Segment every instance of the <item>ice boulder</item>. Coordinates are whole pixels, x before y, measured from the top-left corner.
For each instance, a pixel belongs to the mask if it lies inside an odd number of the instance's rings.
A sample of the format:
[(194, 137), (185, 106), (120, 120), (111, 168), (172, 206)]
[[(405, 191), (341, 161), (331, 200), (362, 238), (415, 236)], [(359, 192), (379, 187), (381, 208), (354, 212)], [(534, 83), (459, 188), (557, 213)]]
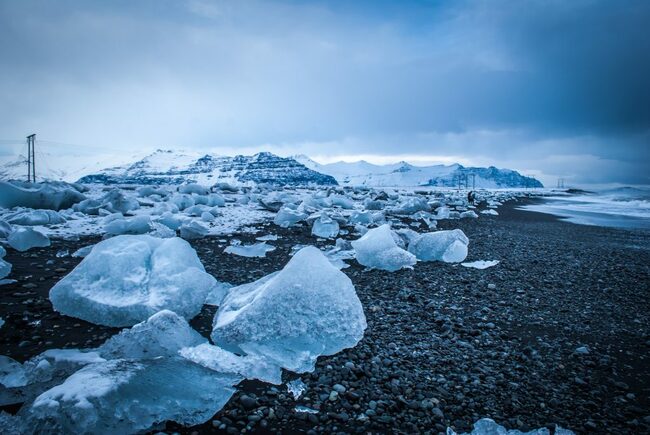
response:
[(327, 215), (323, 213), (319, 218), (314, 221), (312, 228), (312, 235), (317, 237), (326, 238), (335, 238), (339, 233), (340, 228), (338, 222), (334, 220)]
[(158, 221), (162, 224), (175, 231), (179, 229), (183, 223), (183, 219), (182, 219), (177, 215), (169, 211), (165, 211), (167, 212), (163, 212)]
[(461, 219), (468, 218), (478, 218), (478, 216), (473, 210), (470, 210), (460, 213), (460, 217)]
[(184, 194), (189, 194), (206, 195), (209, 193), (209, 189), (206, 187), (196, 183), (188, 183), (190, 184), (185, 184), (178, 187), (179, 193)]
[(462, 262), (467, 257), (469, 240), (461, 229), (455, 229), (421, 234), (409, 243), (408, 250), (416, 256), (418, 260), (425, 261), (441, 261), (451, 263)]
[(162, 310), (143, 322), (136, 324), (132, 328), (124, 330), (118, 334), (110, 338), (102, 345), (97, 350), (101, 356), (107, 359), (118, 359), (122, 358), (133, 359), (143, 359), (177, 355), (182, 348), (196, 346), (208, 341), (190, 326), (184, 318), (169, 310)]
[(190, 240), (199, 239), (205, 237), (209, 232), (209, 228), (200, 222), (195, 220), (191, 220), (190, 222), (182, 224), (180, 227), (180, 234), (183, 239)]
[(103, 227), (107, 236), (110, 236), (126, 234), (131, 234), (135, 235), (140, 234), (145, 234), (152, 230), (152, 223), (150, 217), (145, 215), (142, 215), (127, 219), (121, 218), (112, 220)]
[(307, 215), (305, 213), (285, 207), (284, 207), (279, 210), (274, 219), (274, 223), (280, 227), (287, 228), (305, 219), (306, 219)]
[(401, 240), (398, 235), (394, 234), (387, 223), (379, 227), (369, 230), (359, 239), (352, 242), (352, 246), (355, 250), (357, 262), (367, 267), (385, 270), (393, 272), (403, 268), (412, 267), (416, 262), (416, 256), (399, 247), (397, 242)]
[(479, 212), (482, 214), (496, 216), (500, 214), (495, 210), (493, 209), (486, 209)]
[(2, 279), (8, 276), (11, 271), (12, 267), (12, 265), (3, 259), (6, 254), (6, 249), (5, 251), (4, 247), (0, 246), (0, 279)]
[(351, 280), (331, 264), (320, 250), (310, 246), (298, 251), (283, 269), (254, 282), (233, 288), (228, 292), (214, 318), (212, 338), (216, 344), (232, 352), (263, 357), (274, 364), (296, 372), (313, 371), (317, 356), (334, 354), (344, 349), (355, 346), (362, 339), (366, 324), (365, 315)]
[(2, 219), (0, 219), (0, 238), (7, 238), (12, 231), (12, 227), (9, 223)]
[(124, 214), (133, 210), (140, 209), (140, 204), (136, 199), (125, 196), (119, 189), (113, 189), (101, 198), (99, 201), (101, 205), (100, 207), (113, 213), (120, 213)]
[(94, 323), (110, 326), (131, 326), (164, 309), (169, 309), (187, 319), (194, 317), (200, 310), (207, 295), (217, 281), (205, 271), (193, 248), (185, 241), (177, 237), (164, 239), (143, 235), (122, 235), (99, 242), (77, 267), (50, 290), (50, 299), (56, 311)]
[(231, 245), (225, 248), (224, 252), (236, 255), (247, 257), (258, 257), (262, 258), (265, 257), (267, 252), (271, 252), (276, 249), (274, 246), (270, 245), (265, 242), (262, 242), (251, 245)]
[(188, 426), (201, 424), (208, 420), (225, 405), (235, 391), (232, 386), (241, 381), (241, 376), (230, 373), (221, 373), (202, 366), (180, 357), (139, 360), (116, 359), (88, 365), (73, 374), (62, 384), (54, 387), (38, 396), (26, 411), (27, 425), (32, 433), (60, 433), (101, 434), (134, 433), (145, 431), (155, 425), (170, 420)]
[(66, 219), (56, 211), (52, 210), (23, 210), (6, 217), (9, 224), (30, 226), (43, 225), (58, 224), (66, 222)]
[[(463, 434), (461, 435), (550, 435), (549, 429), (545, 428), (541, 428), (525, 432), (513, 429), (509, 430), (498, 424), (493, 420), (489, 418), (483, 418), (474, 423), (472, 432)], [(574, 432), (556, 425), (554, 432), (555, 435), (574, 435)], [(446, 434), (449, 435), (459, 435), (452, 429), (448, 427)]]
[(20, 206), (36, 209), (46, 209), (57, 210), (69, 208), (74, 204), (84, 200), (85, 196), (73, 185), (63, 182), (23, 183), (25, 182), (10, 182), (0, 181), (0, 207), (9, 208)]
[(8, 237), (8, 242), (11, 247), (19, 251), (23, 252), (35, 247), (45, 247), (50, 246), (50, 240), (45, 234), (31, 228), (19, 227), (14, 230)]

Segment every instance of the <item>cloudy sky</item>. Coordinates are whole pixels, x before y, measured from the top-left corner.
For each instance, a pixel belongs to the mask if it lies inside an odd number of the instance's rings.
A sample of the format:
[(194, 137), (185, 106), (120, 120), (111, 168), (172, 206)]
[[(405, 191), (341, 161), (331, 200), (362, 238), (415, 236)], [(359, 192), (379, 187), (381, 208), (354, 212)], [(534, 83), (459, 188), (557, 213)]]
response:
[(364, 158), (377, 163), (404, 160), (417, 164), (440, 162), (509, 167), (551, 183), (561, 176), (576, 184), (613, 183), (650, 184), (650, 2), (646, 0), (448, 1), (259, 1), (157, 0), (65, 1), (0, 0), (0, 155), (17, 151), (16, 141), (33, 132), (61, 152), (112, 152), (117, 154), (157, 148), (195, 149), (226, 154), (272, 151), (284, 155), (303, 153), (323, 162)]

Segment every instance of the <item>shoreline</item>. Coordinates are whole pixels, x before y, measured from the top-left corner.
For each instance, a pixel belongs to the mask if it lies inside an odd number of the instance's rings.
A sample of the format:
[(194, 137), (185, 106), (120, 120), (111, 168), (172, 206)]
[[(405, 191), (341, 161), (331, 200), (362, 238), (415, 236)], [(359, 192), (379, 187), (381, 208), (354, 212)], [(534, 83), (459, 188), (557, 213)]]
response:
[[(353, 280), (369, 324), (363, 340), (354, 348), (329, 357), (320, 357), (315, 372), (299, 375), (285, 373), (286, 379), (302, 378), (308, 390), (295, 402), (284, 387), (248, 381), (212, 420), (191, 429), (167, 423), (166, 431), (224, 433), (249, 426), (257, 433), (309, 431), (342, 432), (444, 432), (447, 426), (466, 432), (478, 418), (489, 417), (511, 429), (523, 430), (559, 424), (578, 433), (640, 433), (650, 428), (650, 368), (647, 357), (650, 346), (650, 265), (649, 235), (629, 230), (571, 224), (549, 214), (518, 210), (518, 206), (537, 199), (522, 199), (499, 206), (499, 216), (439, 221), (439, 229), (461, 228), (470, 239), (468, 260), (501, 260), (497, 266), (480, 271), (451, 264), (419, 263), (414, 269), (395, 272), (366, 271), (353, 260), (343, 272)], [(5, 324), (0, 330), (0, 354), (22, 361), (49, 348), (95, 347), (120, 329), (94, 325), (53, 312), (48, 297), (49, 288), (82, 259), (55, 256), (63, 248), (71, 252), (99, 238), (83, 238), (78, 241), (52, 239), (52, 247), (20, 253), (11, 250), (5, 258), (15, 267), (10, 277), (19, 281), (0, 287), (0, 301)], [(321, 247), (330, 244), (315, 240), (306, 226), (284, 229), (265, 223), (258, 234), (241, 233), (191, 241), (207, 270), (219, 280), (241, 285), (284, 267), (295, 244), (310, 244)], [(246, 258), (222, 253), (231, 238), (251, 243), (257, 235), (278, 233), (277, 249), (265, 258)], [(215, 307), (207, 307), (189, 323), (203, 335), (209, 335)], [(326, 400), (334, 384), (344, 385), (347, 391), (334, 402)], [(255, 398), (255, 408), (245, 408), (240, 400), (245, 395)], [(297, 404), (319, 410), (317, 414), (295, 412)], [(574, 353), (582, 345), (591, 349), (587, 356)]]

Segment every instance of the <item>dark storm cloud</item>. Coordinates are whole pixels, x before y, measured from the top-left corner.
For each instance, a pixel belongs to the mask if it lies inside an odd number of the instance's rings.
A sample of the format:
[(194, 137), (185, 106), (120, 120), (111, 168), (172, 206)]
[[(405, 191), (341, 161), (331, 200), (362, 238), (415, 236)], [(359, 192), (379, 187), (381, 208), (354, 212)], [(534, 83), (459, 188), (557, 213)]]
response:
[(648, 182), (650, 158), (650, 37), (646, 27), (650, 19), (650, 1), (585, 1), (356, 2), (150, 1), (0, 1), (0, 139), (17, 138), (34, 129), (44, 138), (125, 150), (140, 146), (228, 147), (228, 151), (261, 149), (318, 154), (404, 154), (461, 156), (469, 160), (540, 171), (553, 176), (567, 175), (571, 166), (582, 169), (571, 176), (578, 181), (594, 181), (594, 171), (602, 175), (600, 181)]

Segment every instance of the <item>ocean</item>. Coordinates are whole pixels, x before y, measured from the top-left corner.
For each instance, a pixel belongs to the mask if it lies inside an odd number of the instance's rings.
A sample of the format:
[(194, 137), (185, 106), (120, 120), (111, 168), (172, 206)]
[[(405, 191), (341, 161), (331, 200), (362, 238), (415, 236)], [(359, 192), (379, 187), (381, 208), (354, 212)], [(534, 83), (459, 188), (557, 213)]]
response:
[(564, 193), (544, 198), (544, 203), (522, 206), (521, 209), (556, 215), (567, 221), (578, 224), (603, 226), (623, 228), (631, 228), (650, 229), (650, 187), (619, 187), (591, 192), (583, 191), (577, 191), (573, 193)]

